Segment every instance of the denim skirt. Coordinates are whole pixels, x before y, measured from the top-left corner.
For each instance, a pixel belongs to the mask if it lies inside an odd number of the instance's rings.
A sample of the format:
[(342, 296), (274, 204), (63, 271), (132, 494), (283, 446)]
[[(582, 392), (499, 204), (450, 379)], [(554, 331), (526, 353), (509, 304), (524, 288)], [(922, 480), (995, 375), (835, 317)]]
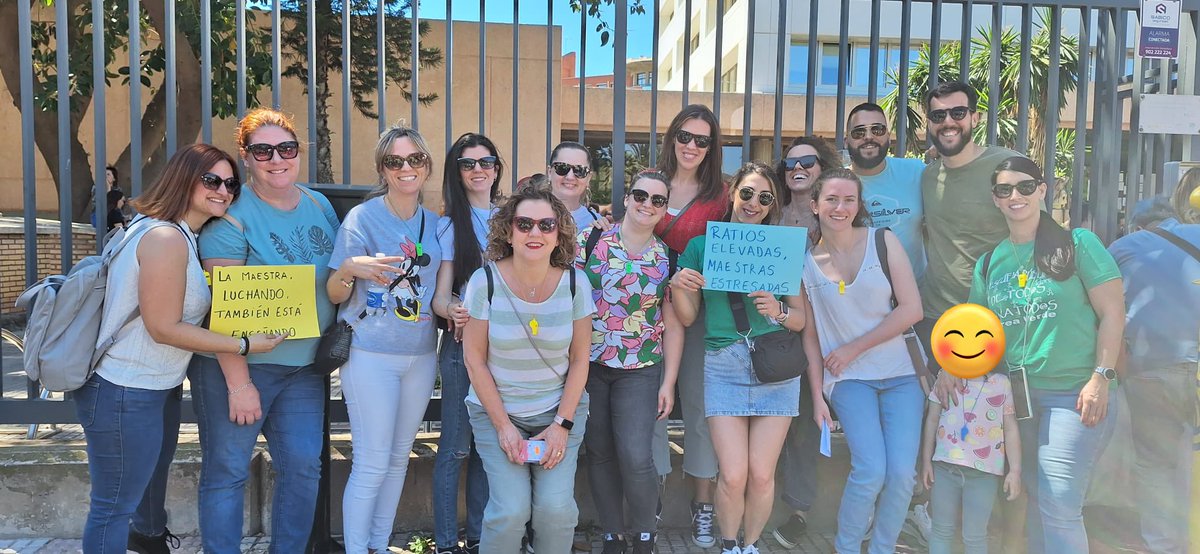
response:
[(704, 383), (705, 417), (722, 416), (781, 416), (794, 417), (799, 414), (800, 377), (774, 383), (763, 383), (758, 381), (752, 369), (750, 354), (745, 342), (739, 341), (718, 350), (709, 350), (705, 352)]

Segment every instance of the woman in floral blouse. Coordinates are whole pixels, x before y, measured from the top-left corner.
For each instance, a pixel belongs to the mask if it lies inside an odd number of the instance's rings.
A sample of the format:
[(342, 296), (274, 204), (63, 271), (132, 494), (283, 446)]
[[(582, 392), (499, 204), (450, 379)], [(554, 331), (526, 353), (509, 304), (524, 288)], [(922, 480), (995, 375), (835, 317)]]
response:
[(633, 553), (649, 553), (653, 551), (659, 490), (652, 454), (654, 423), (670, 414), (683, 346), (683, 328), (677, 320), (667, 293), (671, 264), (667, 246), (652, 233), (666, 212), (669, 192), (667, 177), (658, 171), (645, 171), (635, 176), (625, 197), (626, 213), (621, 223), (606, 231), (589, 227), (578, 235), (579, 250), (576, 265), (589, 278), (597, 311), (593, 324), (590, 368), (586, 389), (591, 399), (590, 422), (584, 439), (589, 453), (591, 487), (606, 545), (605, 552), (624, 551), (622, 531), (632, 531)]

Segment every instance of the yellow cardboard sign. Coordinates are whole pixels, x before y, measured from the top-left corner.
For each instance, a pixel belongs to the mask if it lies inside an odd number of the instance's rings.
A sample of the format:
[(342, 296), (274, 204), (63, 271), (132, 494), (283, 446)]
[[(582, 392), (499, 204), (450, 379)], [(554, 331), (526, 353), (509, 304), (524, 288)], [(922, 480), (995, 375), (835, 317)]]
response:
[(317, 316), (315, 292), (315, 267), (311, 265), (287, 265), (283, 266), (217, 266), (213, 278), (213, 297), (209, 329), (217, 333), (231, 336), (260, 333), (289, 333), (289, 339), (318, 337), (320, 333)]

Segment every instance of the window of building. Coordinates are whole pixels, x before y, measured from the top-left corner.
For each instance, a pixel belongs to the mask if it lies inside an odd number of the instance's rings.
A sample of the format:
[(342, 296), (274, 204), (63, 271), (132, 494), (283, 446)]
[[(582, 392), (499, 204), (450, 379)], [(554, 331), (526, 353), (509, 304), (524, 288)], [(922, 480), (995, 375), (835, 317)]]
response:
[(823, 43), (821, 47), (820, 68), (820, 79), (819, 84), (824, 85), (838, 85), (839, 55), (839, 46), (836, 44)]
[(700, 35), (698, 31), (692, 35), (690, 42), (690, 52), (694, 52), (698, 49), (700, 41)]
[(807, 84), (808, 66), (808, 48), (807, 43), (803, 44), (792, 43), (790, 47), (789, 55), (788, 78), (787, 84), (793, 87), (798, 86), (802, 87)]
[[(870, 46), (867, 42), (851, 43), (845, 73), (847, 93), (855, 95), (866, 95), (870, 81)], [(839, 71), (839, 44), (830, 42), (821, 42), (816, 73), (818, 94), (835, 94), (837, 90)], [(801, 94), (805, 92), (809, 73), (808, 68), (808, 47), (806, 38), (797, 38), (790, 48), (787, 81), (784, 89), (791, 93)], [(896, 85), (887, 82), (886, 74), (889, 70), (897, 74), (901, 58), (899, 44), (879, 44), (878, 57), (877, 79), (879, 95), (884, 95), (891, 91)], [(910, 47), (909, 56), (910, 63), (919, 57), (919, 44), (914, 44)]]
[(635, 84), (639, 86), (649, 86), (650, 82), (650, 77), (649, 73), (645, 72), (638, 72), (635, 77)]
[(722, 74), (721, 85), (721, 92), (735, 92), (737, 84), (738, 67), (736, 64)]

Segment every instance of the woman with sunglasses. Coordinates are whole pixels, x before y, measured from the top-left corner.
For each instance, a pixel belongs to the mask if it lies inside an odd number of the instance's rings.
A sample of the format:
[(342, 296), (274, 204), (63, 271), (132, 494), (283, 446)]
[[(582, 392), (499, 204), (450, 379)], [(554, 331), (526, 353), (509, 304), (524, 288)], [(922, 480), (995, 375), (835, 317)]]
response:
[[(859, 552), (863, 541), (869, 539), (868, 553), (893, 553), (914, 489), (924, 401), (924, 395), (902, 334), (922, 317), (920, 297), (909, 259), (895, 235), (888, 230), (880, 234), (869, 226), (870, 219), (862, 198), (863, 184), (851, 170), (836, 168), (824, 171), (813, 185), (809, 207), (817, 216), (813, 245), (805, 260), (803, 282), (812, 324), (804, 334), (815, 425), (832, 425), (829, 404), (837, 411), (851, 455), (851, 468), (838, 511), (838, 528), (834, 543), (837, 552)], [(885, 241), (886, 261), (890, 275), (885, 274), (876, 241), (881, 237)]]
[[(433, 486), (434, 536), (438, 554), (478, 554), (483, 514), (488, 498), (488, 479), (473, 440), (468, 413), (464, 402), (470, 385), (463, 357), (462, 334), (469, 317), (461, 297), (466, 280), (482, 265), (487, 244), (488, 223), (495, 210), (494, 202), (499, 194), (499, 183), (504, 170), (497, 148), (488, 137), (474, 133), (466, 133), (458, 138), (448, 152), (443, 171), (442, 192), (445, 214), (438, 222), (438, 240), (445, 244), (433, 304), (434, 312), (446, 321), (439, 352), (442, 395), (441, 410), (441, 432), (434, 464)], [(466, 519), (465, 548), (458, 545), (458, 497), (461, 468), (466, 462)]]
[(816, 136), (801, 136), (793, 140), (785, 153), (776, 166), (776, 172), (787, 191), (780, 200), (781, 208), (781, 225), (810, 228), (817, 222), (810, 207), (812, 187), (818, 176), (826, 169), (841, 167), (840, 158), (824, 139)]
[(1109, 397), (1117, 376), (1115, 369), (1125, 320), (1123, 284), (1117, 263), (1095, 234), (1083, 228), (1066, 231), (1040, 208), (1048, 190), (1040, 168), (1028, 158), (1013, 156), (1000, 163), (992, 177), (993, 201), (1006, 219), (1010, 235), (977, 262), (968, 301), (989, 307), (1003, 322), (1007, 346), (1004, 360), (1018, 400), (1023, 396), (1021, 381), (1027, 385), (1028, 411), (1019, 402), (1018, 417), (1026, 410), (1031, 416), (1018, 422), (1023, 449), (1022, 478), (1028, 492), (1027, 527), (1028, 552), (1088, 552), (1088, 540), (1082, 517), (1082, 507), (1093, 467), (1113, 431), (1116, 410)]
[(535, 183), (519, 188), (495, 214), (490, 223), (487, 256), (491, 261), (470, 277), (463, 300), (470, 315), (463, 334), (464, 357), (471, 384), (466, 401), (478, 451), (488, 475), (489, 497), (483, 520), (480, 552), (516, 552), (521, 546), (527, 522), (532, 521), (534, 551), (548, 553), (565, 553), (571, 550), (578, 513), (574, 490), (578, 451), (586, 426), (588, 401), (585, 393), (594, 308), (589, 281), (575, 268), (575, 224), (564, 204), (543, 184)]
[[(679, 260), (680, 269), (672, 280), (674, 307), (683, 325), (696, 325), (702, 297), (707, 314), (705, 321), (704, 396), (705, 413), (716, 451), (719, 469), (716, 499), (716, 511), (723, 554), (758, 554), (762, 545), (759, 539), (773, 508), (776, 464), (791, 421), (798, 414), (800, 377), (773, 383), (760, 383), (753, 372), (747, 341), (782, 328), (797, 332), (805, 328), (806, 307), (801, 294), (779, 298), (761, 289), (743, 297), (750, 330), (745, 336), (738, 331), (728, 293), (703, 289), (706, 278), (701, 274), (707, 237), (703, 234), (691, 240)], [(742, 166), (733, 177), (729, 222), (753, 225), (769, 225), (779, 217), (777, 176), (771, 167), (753, 161)], [(739, 529), (743, 532), (744, 543), (738, 543)]]
[[(705, 232), (708, 221), (718, 221), (727, 217), (729, 191), (722, 179), (722, 150), (720, 144), (721, 131), (715, 116), (706, 105), (693, 104), (685, 107), (675, 116), (665, 134), (658, 157), (660, 170), (668, 177), (671, 193), (666, 213), (655, 227), (655, 233), (676, 253), (682, 253), (690, 241)], [(704, 363), (704, 309), (696, 315), (698, 323), (685, 329), (684, 349), (678, 384), (685, 434), (683, 472), (691, 478), (693, 493), (691, 504), (693, 544), (708, 549), (717, 543), (713, 531), (715, 479), (717, 475), (717, 461), (705, 416), (703, 373)], [(670, 472), (669, 448), (666, 439), (666, 421), (662, 420), (656, 426), (655, 464), (663, 481)]]
[(572, 141), (565, 141), (560, 143), (552, 150), (546, 173), (549, 178), (553, 193), (566, 205), (579, 229), (590, 226), (602, 217), (599, 213), (591, 209), (587, 203), (588, 191), (592, 173), (592, 161), (590, 151), (582, 144)]
[(181, 384), (193, 352), (269, 352), (285, 337), (261, 334), (239, 339), (213, 333), (199, 326), (209, 311), (211, 296), (196, 252), (195, 235), (211, 218), (222, 216), (239, 194), (240, 182), (234, 158), (215, 147), (198, 143), (181, 148), (168, 162), (159, 180), (134, 203), (141, 215), (108, 246), (122, 245), (110, 265), (100, 337), (115, 337), (115, 341), (98, 362), (93, 376), (74, 393), (76, 410), (86, 437), (91, 488), (89, 509), (83, 535), (83, 550), (89, 554), (124, 554), (127, 548), (139, 553), (168, 552), (168, 540), (178, 548), (179, 540), (166, 529), (165, 499), (168, 471), (175, 452), (180, 422)]
[(331, 302), (340, 305), (339, 318), (354, 327), (349, 358), (339, 372), (350, 422), (354, 455), (343, 497), (343, 528), (346, 553), (350, 554), (386, 552), (402, 492), (412, 445), (433, 390), (436, 373), (436, 328), (429, 308), (444, 247), (440, 245), (435, 230), (438, 215), (420, 205), (420, 194), (431, 172), (432, 160), (421, 134), (410, 128), (395, 125), (381, 134), (374, 153), (379, 183), (363, 203), (350, 210), (336, 236), (326, 287)]
[[(188, 370), (197, 418), (203, 458), (199, 486), (199, 517), (203, 551), (215, 554), (239, 553), (243, 526), (244, 487), (250, 474), (250, 463), (260, 431), (265, 435), (277, 475), (272, 510), (272, 552), (299, 552), (305, 548), (312, 526), (321, 467), (320, 456), (323, 444), (325, 376), (307, 368), (312, 364), (319, 338), (288, 340), (269, 354), (219, 354), (214, 358), (197, 355)], [(316, 280), (303, 285), (313, 287), (319, 329), (327, 329), (337, 316), (327, 294), (328, 266), (339, 224), (331, 204), (322, 194), (298, 185), (300, 147), (291, 119), (279, 111), (261, 108), (249, 111), (238, 124), (235, 139), (250, 179), (238, 200), (223, 218), (205, 227), (198, 240), (205, 269), (211, 273), (216, 266), (312, 265)]]
[(665, 420), (673, 408), (675, 386), (683, 345), (683, 328), (678, 322), (667, 291), (672, 263), (666, 245), (652, 233), (666, 211), (670, 191), (665, 174), (649, 169), (634, 176), (624, 200), (626, 211), (623, 220), (608, 231), (587, 227), (579, 234), (576, 264), (590, 280), (598, 313), (592, 324), (591, 362), (587, 386), (591, 409), (588, 432), (585, 436), (588, 453), (590, 482), (607, 553), (624, 552), (625, 541), (621, 533), (631, 531), (634, 554), (653, 552), (656, 530), (656, 510), (659, 500), (657, 475), (652, 454), (655, 421)]

